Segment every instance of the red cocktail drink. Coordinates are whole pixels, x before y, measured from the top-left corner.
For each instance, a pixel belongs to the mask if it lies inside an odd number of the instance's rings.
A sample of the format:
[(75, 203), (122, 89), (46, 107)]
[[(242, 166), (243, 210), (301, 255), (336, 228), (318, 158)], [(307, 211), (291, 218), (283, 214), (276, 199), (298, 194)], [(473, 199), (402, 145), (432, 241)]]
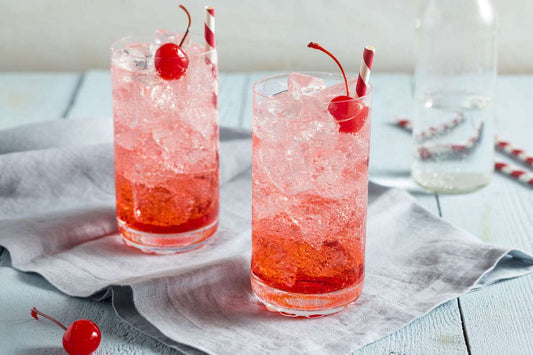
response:
[(323, 315), (338, 311), (360, 296), (364, 277), (364, 260), (368, 181), (368, 164), (370, 133), (371, 89), (362, 97), (335, 102), (350, 108), (348, 116), (341, 120), (332, 116), (331, 101), (343, 93), (345, 86), (340, 75), (312, 73), (283, 75), (261, 80), (254, 85), (253, 130), (253, 190), (252, 213), (252, 286), (256, 295), (268, 308), (290, 315), (310, 316)]
[(117, 217), (120, 231), (127, 243), (148, 252), (165, 253), (188, 250), (198, 246), (216, 231), (218, 218), (219, 194), (217, 87), (217, 72), (214, 51), (205, 51), (204, 46), (191, 41), (189, 37), (179, 47), (187, 54), (188, 65), (184, 74), (171, 71), (174, 58), (166, 58), (162, 65), (158, 61), (158, 51), (165, 43), (178, 44), (184, 35), (158, 31), (154, 39), (127, 38), (114, 44), (112, 51), (111, 73), (115, 138), (115, 170)]

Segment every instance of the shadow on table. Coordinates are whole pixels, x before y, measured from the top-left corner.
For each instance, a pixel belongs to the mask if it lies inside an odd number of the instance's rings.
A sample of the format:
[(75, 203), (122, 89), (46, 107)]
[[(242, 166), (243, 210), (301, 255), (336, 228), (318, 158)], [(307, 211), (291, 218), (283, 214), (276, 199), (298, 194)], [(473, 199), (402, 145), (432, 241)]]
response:
[(36, 348), (31, 348), (17, 351), (16, 354), (19, 355), (31, 355), (48, 354), (46, 355), (54, 354), (63, 355), (65, 354), (65, 350), (61, 347), (34, 347)]
[(403, 189), (407, 191), (411, 194), (415, 196), (431, 196), (435, 194), (423, 189), (412, 180), (411, 176), (411, 172), (408, 170), (371, 170), (370, 175), (370, 180), (375, 183), (385, 186), (390, 187)]

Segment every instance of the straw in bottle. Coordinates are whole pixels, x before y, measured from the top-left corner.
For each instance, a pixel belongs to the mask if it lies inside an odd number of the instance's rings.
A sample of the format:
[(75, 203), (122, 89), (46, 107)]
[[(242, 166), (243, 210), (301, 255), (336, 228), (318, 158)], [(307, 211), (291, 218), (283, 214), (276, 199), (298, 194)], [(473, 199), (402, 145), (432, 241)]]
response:
[[(533, 174), (528, 173), (513, 165), (509, 164), (499, 161), (495, 161), (494, 167), (496, 171), (497, 171), (519, 181), (527, 184), (533, 187)], [(397, 125), (402, 128), (408, 131), (412, 131), (412, 125), (411, 121), (404, 117), (397, 120)], [(497, 146), (499, 141), (500, 143), (503, 142), (496, 137), (496, 144)]]

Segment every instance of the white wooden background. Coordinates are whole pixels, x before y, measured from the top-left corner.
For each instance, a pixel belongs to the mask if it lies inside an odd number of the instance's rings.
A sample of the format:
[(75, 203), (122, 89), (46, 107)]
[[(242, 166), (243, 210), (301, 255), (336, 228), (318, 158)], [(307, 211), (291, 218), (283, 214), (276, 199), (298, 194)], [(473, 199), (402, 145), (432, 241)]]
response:
[[(447, 220), (477, 235), (485, 241), (533, 251), (533, 190), (503, 176), (495, 175), (492, 183), (481, 191), (461, 196), (449, 196), (424, 193), (409, 181), (410, 151), (410, 136), (391, 124), (394, 113), (411, 113), (412, 77), (402, 74), (387, 75), (372, 75), (375, 88), (371, 158), (371, 179), (385, 184), (407, 188), (423, 206)], [(522, 278), (505, 281), (450, 301), (395, 333), (354, 353), (357, 354), (533, 354), (533, 274)], [(43, 353), (61, 354), (60, 339), (56, 330), (43, 322), (34, 322), (29, 316), (29, 310), (37, 302), (44, 308), (66, 322), (82, 317), (92, 318), (103, 330), (103, 340), (100, 353), (113, 354), (156, 353), (176, 353), (144, 335), (116, 318), (110, 304), (68, 297), (58, 292), (39, 276), (15, 271), (5, 261), (0, 270), (0, 306), (0, 340), (1, 352), (26, 354)], [(87, 119), (112, 116), (109, 71), (90, 71), (83, 73), (0, 73), (0, 129), (28, 123), (61, 117), (68, 119)], [(533, 99), (533, 76), (506, 76), (499, 78), (496, 108), (497, 128), (501, 135), (533, 152)], [(251, 84), (266, 73), (234, 73), (220, 75), (220, 125), (251, 128)]]

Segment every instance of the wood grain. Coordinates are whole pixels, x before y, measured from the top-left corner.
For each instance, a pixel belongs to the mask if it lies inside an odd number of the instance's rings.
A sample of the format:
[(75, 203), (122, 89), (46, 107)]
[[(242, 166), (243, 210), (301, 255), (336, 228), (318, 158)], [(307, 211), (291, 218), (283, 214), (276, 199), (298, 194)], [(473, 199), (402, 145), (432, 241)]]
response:
[(219, 122), (220, 126), (237, 127), (241, 127), (241, 121), (244, 114), (245, 105), (244, 107), (243, 102), (247, 94), (248, 80), (248, 75), (243, 73), (220, 73), (219, 82), (219, 96), (218, 100), (219, 106)]
[(111, 90), (110, 74), (109, 71), (97, 70), (92, 70), (82, 74), (81, 84), (72, 106), (66, 116), (71, 119), (83, 119), (112, 117)]
[(2, 307), (0, 314), (0, 339), (9, 341), (2, 341), (2, 354), (64, 354), (61, 343), (62, 331), (50, 322), (44, 319), (34, 320), (30, 315), (30, 309), (34, 306), (40, 310), (53, 316), (67, 325), (78, 319), (92, 319), (99, 327), (102, 334), (102, 340), (98, 354), (114, 354), (121, 355), (147, 353), (178, 354), (180, 353), (139, 332), (116, 316), (109, 302), (98, 302), (88, 299), (70, 297), (59, 292), (39, 275), (17, 271), (8, 267), (0, 267), (0, 278), (2, 282), (2, 290), (0, 294), (0, 303)]
[(80, 75), (77, 73), (2, 73), (0, 76), (0, 129), (34, 122), (62, 117), (71, 100), (73, 91), (77, 85)]
[(353, 353), (355, 355), (368, 355), (375, 354), (398, 355), (425, 354), (438, 355), (467, 354), (466, 347), (461, 328), (459, 310), (457, 306), (457, 300), (453, 300), (444, 304), (432, 311), (428, 314), (416, 320), (409, 325), (392, 334)]

